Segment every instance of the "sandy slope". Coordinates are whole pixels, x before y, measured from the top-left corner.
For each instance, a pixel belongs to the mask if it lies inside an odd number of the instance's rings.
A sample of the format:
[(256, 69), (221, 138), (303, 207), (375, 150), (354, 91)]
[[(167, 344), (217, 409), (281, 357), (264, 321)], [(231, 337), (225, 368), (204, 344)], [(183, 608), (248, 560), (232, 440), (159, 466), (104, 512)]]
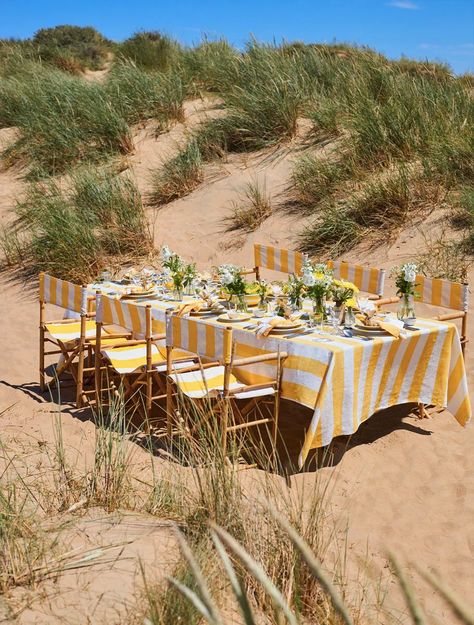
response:
[[(404, 407), (388, 410), (370, 419), (351, 440), (341, 439), (334, 444), (335, 465), (319, 470), (320, 477), (333, 480), (333, 504), (335, 515), (341, 522), (348, 518), (349, 551), (352, 563), (367, 556), (376, 573), (384, 572), (386, 548), (423, 568), (436, 568), (461, 596), (472, 601), (474, 582), (474, 474), (472, 467), (474, 428), (461, 429), (449, 414), (443, 413), (430, 420), (418, 421)], [(205, 182), (189, 196), (159, 209), (150, 209), (150, 218), (155, 220), (155, 243), (165, 243), (202, 266), (225, 261), (251, 265), (253, 241), (290, 246), (301, 224), (297, 219), (277, 212), (249, 237), (225, 233), (223, 221), (244, 182), (257, 177), (265, 182), (277, 206), (286, 188), (293, 155), (283, 150), (271, 153), (229, 157), (228, 163), (207, 168)], [(85, 549), (92, 545), (111, 544), (126, 536), (132, 540), (126, 552), (131, 559), (104, 574), (100, 568), (62, 577), (54, 597), (20, 613), (20, 623), (60, 623), (102, 622), (106, 610), (112, 605), (123, 615), (123, 600), (132, 593), (137, 579), (137, 558), (145, 556), (156, 576), (163, 573), (162, 557), (166, 559), (171, 539), (169, 529), (153, 520), (128, 515), (119, 522), (94, 511), (76, 523), (70, 538)], [(0, 431), (12, 452), (21, 455), (29, 444), (53, 440), (53, 405), (37, 399), (37, 305), (31, 292), (2, 280), (0, 347), (0, 408), (13, 407), (0, 417)], [(213, 112), (210, 103), (197, 101), (187, 105), (188, 121), (155, 138), (149, 125), (137, 132), (136, 151), (130, 160), (133, 173), (144, 194), (149, 188), (148, 172), (176, 149), (190, 127)], [(356, 249), (348, 257), (388, 267), (419, 252), (424, 243), (423, 233), (439, 228), (438, 215), (432, 215), (419, 230), (413, 227), (401, 233), (395, 241), (378, 249)], [(92, 449), (93, 428), (90, 422), (67, 412), (62, 416), (65, 440), (81, 456)], [(287, 405), (282, 414), (282, 432), (291, 452), (295, 454), (311, 414)], [(23, 187), (14, 171), (0, 172), (0, 215), (4, 212)], [(433, 623), (444, 624), (452, 622), (447, 611), (421, 582), (416, 582)], [(318, 475), (311, 471), (292, 477), (293, 488), (311, 487)], [(474, 351), (468, 348), (468, 372), (474, 371)], [(68, 591), (76, 587), (87, 588), (86, 594)], [(110, 623), (117, 616), (107, 611)], [(21, 606), (20, 592), (13, 597)]]

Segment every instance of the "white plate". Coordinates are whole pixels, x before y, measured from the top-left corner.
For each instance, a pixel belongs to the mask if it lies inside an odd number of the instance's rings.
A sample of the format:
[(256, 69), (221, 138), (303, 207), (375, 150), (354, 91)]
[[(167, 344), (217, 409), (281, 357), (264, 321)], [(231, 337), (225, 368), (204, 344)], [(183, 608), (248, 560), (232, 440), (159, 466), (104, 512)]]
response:
[(297, 333), (305, 329), (306, 329), (304, 325), (302, 323), (301, 325), (288, 327), (284, 328), (272, 328), (270, 334), (280, 335), (282, 334)]
[(363, 328), (356, 326), (352, 330), (354, 335), (362, 336), (375, 337), (380, 337), (389, 336), (390, 334), (381, 328)]
[(217, 321), (228, 323), (237, 323), (246, 321), (250, 320), (251, 316), (249, 315), (244, 315), (240, 317), (236, 318), (230, 318), (226, 315), (228, 314), (224, 314), (217, 318)]
[(220, 313), (223, 309), (222, 307), (218, 307), (220, 308), (212, 309), (207, 309), (196, 311), (191, 311), (190, 314), (192, 316), (203, 316), (212, 315)]

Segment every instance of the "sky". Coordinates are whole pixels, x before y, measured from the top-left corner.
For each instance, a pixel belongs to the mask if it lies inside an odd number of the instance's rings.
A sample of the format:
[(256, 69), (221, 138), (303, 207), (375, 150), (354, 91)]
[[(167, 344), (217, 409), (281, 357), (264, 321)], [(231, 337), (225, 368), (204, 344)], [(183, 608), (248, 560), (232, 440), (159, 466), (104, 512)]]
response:
[(421, 60), (437, 60), (449, 63), (456, 73), (474, 72), (474, 0), (180, 0), (12, 0), (0, 0), (0, 38), (27, 38), (40, 28), (62, 24), (91, 25), (113, 40), (121, 40), (140, 30), (160, 30), (186, 44), (197, 43), (204, 34), (213, 39), (222, 36), (238, 47), (242, 47), (252, 33), (259, 41), (298, 41), (331, 43), (335, 41), (370, 46), (392, 58), (398, 58), (402, 55)]

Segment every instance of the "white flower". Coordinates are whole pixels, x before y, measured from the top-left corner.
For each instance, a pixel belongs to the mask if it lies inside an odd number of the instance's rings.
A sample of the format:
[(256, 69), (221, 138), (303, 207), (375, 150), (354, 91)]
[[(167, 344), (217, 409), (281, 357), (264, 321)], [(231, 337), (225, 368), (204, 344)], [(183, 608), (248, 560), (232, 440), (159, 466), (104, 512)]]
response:
[(404, 265), (403, 265), (402, 269), (404, 273), (404, 279), (408, 282), (412, 283), (415, 282), (417, 272), (417, 268), (416, 264), (412, 263), (408, 263)]
[(227, 285), (231, 284), (233, 282), (234, 278), (233, 274), (226, 270), (221, 272), (220, 277), (222, 284)]
[(312, 272), (310, 271), (305, 271), (302, 276), (301, 282), (302, 281), (305, 286), (310, 287), (314, 285), (316, 280)]
[(170, 250), (168, 246), (164, 245), (161, 250), (161, 258), (163, 262), (166, 262), (173, 254), (171, 250)]

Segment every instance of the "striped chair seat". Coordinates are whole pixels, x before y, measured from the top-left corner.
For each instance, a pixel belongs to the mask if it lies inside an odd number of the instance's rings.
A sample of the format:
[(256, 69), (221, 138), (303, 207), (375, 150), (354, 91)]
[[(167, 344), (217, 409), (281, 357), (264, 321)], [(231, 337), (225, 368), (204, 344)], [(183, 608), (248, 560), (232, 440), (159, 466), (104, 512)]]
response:
[[(146, 366), (146, 344), (141, 345), (136, 345), (119, 347), (114, 349), (103, 349), (102, 354), (106, 356), (113, 368), (121, 375), (125, 375), (139, 371)], [(165, 372), (167, 367), (166, 356), (166, 349), (161, 345), (153, 343), (151, 347), (152, 359), (152, 364), (154, 369), (161, 372)], [(172, 365), (176, 369), (188, 367), (195, 363), (191, 360), (175, 363)], [(185, 351), (175, 350), (173, 354), (173, 358), (184, 358), (191, 355)]]
[[(64, 323), (58, 323), (46, 324), (46, 327), (50, 335), (57, 341), (61, 341), (62, 343), (66, 343), (79, 340), (80, 338), (80, 329), (81, 323), (80, 322)], [(89, 340), (91, 343), (95, 343), (96, 331), (96, 325), (95, 321), (87, 321), (86, 324), (85, 338)], [(108, 341), (113, 341), (117, 343), (127, 342), (125, 338), (115, 338), (113, 335), (107, 336), (108, 329), (104, 328), (103, 340)]]
[[(181, 374), (177, 373), (172, 376), (180, 391), (191, 398), (200, 399), (210, 395), (216, 395), (224, 389), (224, 378), (225, 366), (217, 366), (206, 369), (187, 372)], [(235, 393), (234, 397), (238, 399), (247, 399), (262, 396), (275, 394), (275, 389), (272, 387), (256, 389), (245, 391), (246, 385), (241, 383), (233, 374), (230, 374), (229, 390), (242, 389), (241, 392)]]
[[(79, 340), (81, 323), (79, 322), (65, 323), (58, 323), (46, 324), (47, 332), (56, 340), (65, 343), (70, 341)], [(96, 326), (95, 321), (87, 321), (86, 326), (85, 337), (90, 339), (96, 336)]]

